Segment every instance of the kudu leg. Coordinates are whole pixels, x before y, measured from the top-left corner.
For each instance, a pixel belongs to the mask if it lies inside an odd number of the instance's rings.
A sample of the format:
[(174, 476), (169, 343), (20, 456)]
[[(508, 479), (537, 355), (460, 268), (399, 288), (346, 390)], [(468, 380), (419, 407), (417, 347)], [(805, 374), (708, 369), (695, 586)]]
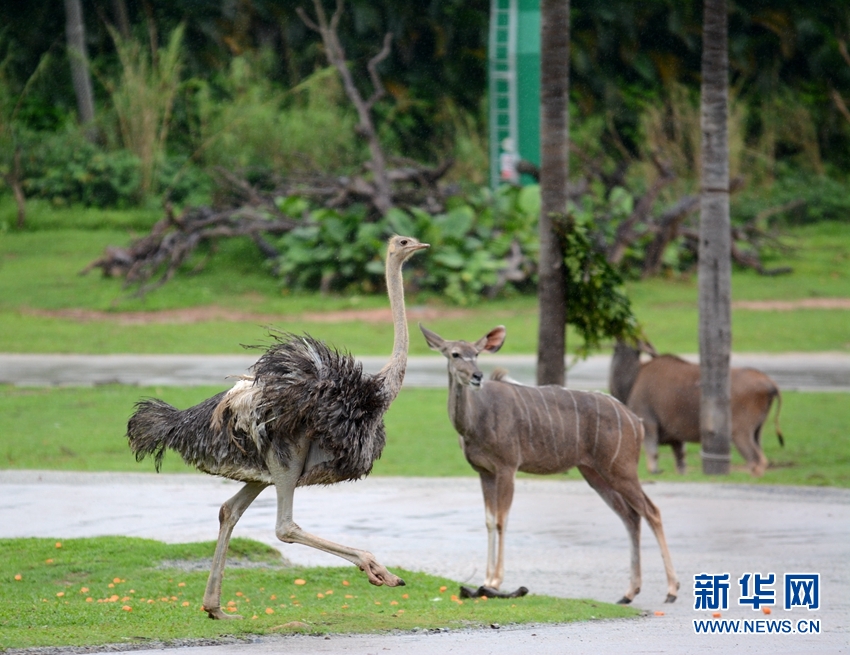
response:
[(508, 515), (511, 507), (514, 489), (514, 481), (515, 471), (511, 470), (494, 473), (486, 472), (480, 472), (481, 483), (485, 506), (485, 519), (488, 535), (487, 569), (484, 586), (498, 590), (504, 578), (504, 540)]
[(241, 616), (223, 613), (220, 606), (221, 589), (227, 552), (233, 529), (243, 513), (267, 485), (260, 483), (248, 483), (236, 494), (222, 505), (219, 513), (220, 527), (219, 535), (208, 580), (203, 599), (203, 608), (212, 619), (230, 619), (241, 618)]
[(762, 476), (766, 470), (768, 465), (768, 461), (759, 443), (759, 437), (760, 425), (755, 432), (751, 432), (748, 427), (745, 430), (740, 428), (736, 430), (733, 424), (733, 429), (732, 440), (741, 454), (748, 463), (751, 474), (756, 477)]
[(664, 564), (667, 581), (667, 596), (665, 602), (672, 603), (677, 599), (679, 584), (669, 551), (663, 528), (660, 511), (645, 493), (636, 475), (626, 475), (622, 473), (618, 475), (612, 473), (606, 474), (606, 480), (613, 489), (627, 502), (630, 507), (647, 521), (655, 536), (659, 546)]
[(629, 604), (640, 591), (641, 583), (640, 540), (640, 515), (612, 485), (595, 470), (586, 466), (578, 466), (579, 470), (589, 484), (621, 519), (627, 530), (630, 541), (630, 581), (628, 590), (618, 602), (620, 604)]
[(657, 474), (661, 472), (658, 467), (659, 445), (658, 427), (655, 421), (644, 419), (644, 427), (645, 431), (644, 440), (644, 446), (646, 457), (646, 462), (648, 471), (653, 474)]
[(685, 443), (681, 441), (673, 441), (671, 444), (675, 459), (677, 472), (683, 475), (686, 471), (685, 448)]

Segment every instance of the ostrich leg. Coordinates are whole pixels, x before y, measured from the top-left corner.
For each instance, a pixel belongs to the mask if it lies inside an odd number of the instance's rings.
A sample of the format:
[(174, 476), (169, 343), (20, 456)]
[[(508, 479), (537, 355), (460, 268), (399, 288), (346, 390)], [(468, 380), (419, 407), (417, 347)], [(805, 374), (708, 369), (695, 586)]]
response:
[(338, 544), (303, 531), (293, 520), (293, 497), (297, 482), (302, 472), (308, 448), (304, 447), (299, 454), (294, 453), (288, 465), (284, 466), (277, 462), (273, 456), (269, 457), (267, 462), (277, 493), (277, 512), (276, 537), (286, 543), (296, 543), (312, 547), (336, 555), (353, 563), (366, 573), (370, 582), (377, 586), (386, 585), (392, 587), (405, 585), (404, 581), (390, 572), (378, 562), (371, 553)]
[(220, 530), (212, 565), (203, 600), (203, 607), (211, 619), (231, 619), (242, 618), (241, 616), (226, 614), (220, 608), (221, 589), (226, 556), (230, 539), (233, 529), (243, 513), (259, 494), (268, 485), (260, 483), (247, 483), (240, 491), (222, 505), (219, 515), (220, 523)]

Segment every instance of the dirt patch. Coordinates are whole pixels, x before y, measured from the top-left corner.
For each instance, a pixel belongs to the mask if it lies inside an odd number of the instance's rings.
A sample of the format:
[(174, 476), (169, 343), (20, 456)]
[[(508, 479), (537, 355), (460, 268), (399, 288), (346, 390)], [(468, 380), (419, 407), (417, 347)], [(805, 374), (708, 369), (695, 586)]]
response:
[[(111, 312), (94, 310), (76, 309), (47, 310), (35, 309), (23, 309), (24, 314), (48, 318), (59, 318), (83, 323), (88, 322), (112, 322), (123, 325), (172, 324), (189, 324), (214, 321), (254, 323), (264, 325), (299, 321), (300, 322), (331, 323), (347, 322), (392, 323), (390, 308), (354, 310), (344, 310), (329, 312), (310, 312), (297, 315), (284, 315), (243, 312), (215, 306), (205, 306), (192, 308), (152, 311)], [(439, 318), (463, 319), (471, 315), (469, 310), (419, 307), (407, 308), (407, 318), (412, 321), (429, 321)]]
[(736, 301), (732, 303), (732, 307), (736, 309), (743, 309), (759, 311), (789, 311), (803, 309), (809, 309), (850, 310), (850, 298), (810, 298), (806, 299), (784, 301), (776, 300), (754, 301)]

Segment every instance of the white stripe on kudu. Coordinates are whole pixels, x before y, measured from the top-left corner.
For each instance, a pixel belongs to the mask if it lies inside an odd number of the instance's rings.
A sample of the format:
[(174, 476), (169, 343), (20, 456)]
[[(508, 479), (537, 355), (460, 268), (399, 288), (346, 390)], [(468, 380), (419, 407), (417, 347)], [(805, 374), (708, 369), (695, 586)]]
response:
[(549, 423), (550, 430), (549, 432), (551, 447), (553, 451), (556, 449), (557, 439), (555, 432), (550, 409), (544, 393), (539, 387), (535, 387), (539, 394), (545, 408)]

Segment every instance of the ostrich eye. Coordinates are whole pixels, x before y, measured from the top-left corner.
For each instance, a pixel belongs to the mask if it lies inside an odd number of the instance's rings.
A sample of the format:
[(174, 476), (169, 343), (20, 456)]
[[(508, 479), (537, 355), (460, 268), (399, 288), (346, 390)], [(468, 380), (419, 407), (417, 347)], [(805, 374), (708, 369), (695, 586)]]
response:
[(401, 240), (400, 243), (400, 245), (404, 246), (408, 245), (408, 240)]

